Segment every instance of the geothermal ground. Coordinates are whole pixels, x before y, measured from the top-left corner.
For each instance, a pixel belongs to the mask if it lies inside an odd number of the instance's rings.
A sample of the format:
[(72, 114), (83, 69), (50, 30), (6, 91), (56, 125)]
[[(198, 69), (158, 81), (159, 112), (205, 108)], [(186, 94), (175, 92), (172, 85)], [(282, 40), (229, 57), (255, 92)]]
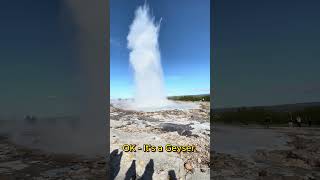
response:
[[(76, 179), (106, 179), (106, 163), (104, 155), (94, 155), (86, 156), (75, 155), (75, 153), (71, 153), (74, 149), (69, 149), (71, 146), (77, 149), (82, 147), (78, 146), (86, 143), (85, 133), (82, 136), (78, 134), (74, 135), (83, 141), (77, 144), (73, 141), (69, 141), (71, 135), (75, 133), (71, 130), (73, 126), (69, 127), (65, 125), (68, 122), (63, 121), (63, 126), (56, 121), (48, 122), (42, 119), (31, 124), (20, 121), (16, 122), (12, 121), (0, 121), (1, 132), (0, 133), (0, 180), (23, 179), (42, 180), (67, 179), (71, 180)], [(64, 147), (68, 147), (70, 153), (63, 153), (68, 151)], [(53, 134), (52, 129), (57, 132)], [(88, 146), (93, 145), (91, 142)], [(65, 130), (68, 129), (68, 134)]]
[(215, 132), (214, 147), (215, 151), (211, 163), (211, 171), (213, 179), (226, 180), (232, 179), (243, 180), (253, 180), (257, 179), (264, 180), (313, 180), (320, 179), (320, 128), (292, 128), (282, 127), (266, 129), (257, 127), (240, 127), (222, 126), (216, 125), (214, 131)]
[(68, 154), (60, 154), (48, 153), (40, 150), (32, 149), (18, 145), (13, 143), (3, 136), (0, 139), (0, 180), (23, 179), (45, 180), (64, 179), (106, 179), (106, 166), (104, 157), (89, 158), (85, 158), (81, 156), (72, 155)]
[[(153, 112), (140, 112), (120, 109), (111, 105), (110, 114), (111, 140), (110, 138), (111, 148), (111, 152), (112, 172), (115, 179), (135, 178), (150, 179), (190, 179), (210, 179), (209, 163), (210, 165), (209, 154), (210, 130), (209, 115), (209, 111), (210, 107), (208, 102), (198, 102), (200, 108), (196, 109), (168, 110), (164, 110)], [(123, 152), (121, 147), (125, 144), (134, 144), (141, 148), (145, 144), (149, 144), (157, 146), (169, 144), (180, 146), (187, 145), (194, 145), (196, 148), (196, 152), (146, 152), (137, 150), (136, 152)]]

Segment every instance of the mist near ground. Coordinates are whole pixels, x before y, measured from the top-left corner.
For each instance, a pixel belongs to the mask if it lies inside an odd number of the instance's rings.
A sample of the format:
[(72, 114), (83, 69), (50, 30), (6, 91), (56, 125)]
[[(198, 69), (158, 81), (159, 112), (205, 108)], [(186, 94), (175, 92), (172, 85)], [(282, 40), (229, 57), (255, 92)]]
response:
[(166, 104), (159, 106), (150, 106), (146, 107), (136, 106), (134, 99), (111, 99), (110, 102), (111, 105), (117, 108), (125, 110), (137, 111), (144, 112), (154, 112), (158, 111), (175, 110), (181, 110), (196, 109), (200, 109), (200, 107), (199, 103), (195, 102), (191, 102), (181, 101), (180, 102), (171, 100), (166, 100)]
[[(51, 92), (58, 92), (59, 96), (52, 95), (47, 97), (47, 101), (36, 101), (44, 96), (43, 88), (43, 84), (39, 83), (33, 86), (32, 91), (28, 86), (28, 80), (24, 82), (26, 91), (20, 90), (19, 93), (23, 95), (24, 99), (12, 101), (9, 98), (6, 102), (11, 102), (10, 107), (10, 113), (7, 113), (5, 108), (0, 111), (0, 131), (1, 135), (8, 136), (14, 143), (31, 148), (44, 150), (49, 152), (77, 154), (87, 156), (104, 155), (108, 152), (107, 141), (107, 107), (108, 103), (107, 84), (107, 54), (106, 39), (107, 19), (106, 6), (107, 2), (103, 1), (99, 1), (91, 2), (83, 0), (69, 0), (65, 1), (59, 1), (59, 14), (61, 28), (65, 31), (72, 32), (73, 38), (68, 38), (60, 43), (69, 43), (71, 48), (67, 54), (70, 59), (70, 65), (74, 71), (62, 78), (69, 79), (67, 82), (51, 82), (58, 86)], [(46, 68), (42, 63), (34, 64), (35, 68), (40, 69)], [(28, 74), (28, 69), (23, 69), (19, 74)], [(32, 115), (35, 119), (25, 118), (28, 115)], [(35, 48), (32, 53), (41, 53)], [(50, 101), (51, 102), (55, 101), (54, 105), (49, 103), (40, 103)], [(41, 60), (45, 61), (49, 61), (50, 57)], [(5, 103), (1, 103), (0, 107), (5, 107)], [(41, 77), (40, 70), (37, 75)], [(29, 57), (24, 57), (26, 62)], [(16, 68), (17, 73), (21, 69)], [(22, 102), (25, 106), (21, 107)], [(46, 81), (50, 82), (51, 78)], [(58, 49), (55, 53), (59, 53)], [(55, 72), (59, 72), (58, 68)]]

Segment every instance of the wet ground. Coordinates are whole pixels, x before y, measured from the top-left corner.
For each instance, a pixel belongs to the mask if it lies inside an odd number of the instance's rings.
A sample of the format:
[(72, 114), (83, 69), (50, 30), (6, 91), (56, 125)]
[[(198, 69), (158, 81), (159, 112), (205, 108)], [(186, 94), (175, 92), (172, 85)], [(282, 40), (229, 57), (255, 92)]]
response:
[(217, 125), (215, 129), (215, 143), (213, 147), (216, 151), (211, 162), (211, 172), (214, 179), (262, 179), (275, 180), (290, 179), (305, 180), (320, 179), (320, 128), (274, 128), (266, 129), (258, 127), (247, 127), (221, 126)]
[(244, 156), (251, 157), (254, 152), (258, 149), (270, 150), (275, 149), (279, 150), (288, 148), (287, 143), (289, 137), (285, 134), (275, 130), (276, 129), (267, 129), (263, 127), (247, 127), (216, 125), (214, 128), (214, 141), (215, 143), (214, 150), (219, 153), (224, 153), (231, 154), (235, 156)]
[(88, 158), (81, 156), (69, 154), (61, 154), (47, 153), (40, 150), (32, 149), (14, 144), (7, 138), (3, 134), (0, 138), (0, 180), (26, 179), (43, 180), (47, 179), (51, 180), (58, 179), (106, 179), (106, 163), (105, 158), (101, 157)]
[[(97, 130), (93, 133), (84, 130), (83, 126), (75, 118), (52, 118), (48, 119), (39, 119), (34, 121), (18, 120), (0, 120), (0, 180), (13, 179), (100, 179), (106, 179), (105, 141), (96, 137), (101, 137), (101, 130)], [(102, 133), (105, 135), (105, 131)]]

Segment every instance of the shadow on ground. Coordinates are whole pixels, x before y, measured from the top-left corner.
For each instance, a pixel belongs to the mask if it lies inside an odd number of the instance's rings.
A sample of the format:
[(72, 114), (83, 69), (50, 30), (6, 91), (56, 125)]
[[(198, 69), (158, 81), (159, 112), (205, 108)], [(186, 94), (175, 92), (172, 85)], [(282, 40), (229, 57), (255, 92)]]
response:
[[(146, 166), (144, 172), (141, 177), (136, 173), (136, 160), (133, 160), (130, 166), (125, 175), (125, 180), (152, 180), (152, 177), (154, 173), (154, 163), (153, 159), (150, 159), (150, 160)], [(123, 153), (124, 152), (120, 152), (120, 154), (118, 148), (110, 153), (110, 168), (111, 172), (110, 175), (112, 180), (116, 179), (121, 167), (121, 160)], [(177, 180), (176, 174), (175, 174), (174, 170), (170, 170), (169, 172), (168, 170), (168, 178), (171, 180)]]

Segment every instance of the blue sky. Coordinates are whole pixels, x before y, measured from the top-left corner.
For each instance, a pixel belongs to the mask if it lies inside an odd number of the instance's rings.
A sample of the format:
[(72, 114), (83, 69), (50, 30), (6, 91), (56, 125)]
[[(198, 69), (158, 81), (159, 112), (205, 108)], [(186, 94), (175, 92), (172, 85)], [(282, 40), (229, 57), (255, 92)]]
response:
[[(175, 1), (165, 0), (148, 0), (147, 2), (156, 21), (162, 19), (159, 38), (159, 42), (161, 54), (161, 60), (164, 72), (165, 86), (168, 95), (176, 95), (199, 94), (210, 93), (210, 83), (210, 0), (199, 1), (195, 0), (179, 0)], [(110, 90), (111, 98), (127, 98), (132, 97), (134, 88), (133, 73), (129, 63), (129, 51), (127, 48), (127, 42), (126, 38), (129, 31), (129, 27), (134, 17), (134, 12), (137, 7), (144, 4), (145, 0), (110, 0), (110, 11)]]

